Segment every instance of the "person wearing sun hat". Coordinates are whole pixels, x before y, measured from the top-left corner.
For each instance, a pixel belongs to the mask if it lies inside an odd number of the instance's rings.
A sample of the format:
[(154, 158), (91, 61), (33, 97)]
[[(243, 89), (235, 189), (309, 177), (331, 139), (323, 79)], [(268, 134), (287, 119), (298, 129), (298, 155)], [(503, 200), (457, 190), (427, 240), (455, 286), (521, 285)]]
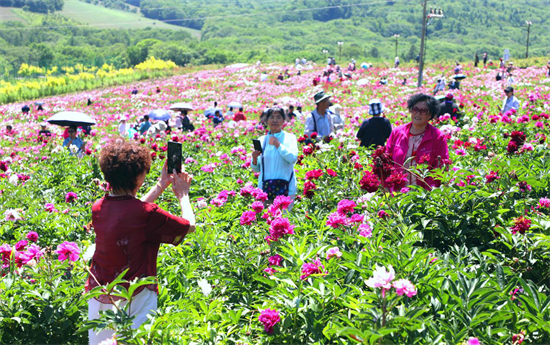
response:
[(366, 147), (375, 146), (375, 147), (384, 146), (392, 131), (391, 124), (387, 118), (381, 117), (385, 109), (383, 105), (379, 99), (372, 99), (369, 104), (369, 114), (373, 116), (362, 123), (356, 136), (361, 142), (360, 146)]
[(330, 114), (328, 110), (330, 103), (330, 99), (331, 95), (322, 91), (314, 94), (314, 100), (316, 104), (316, 108), (306, 120), (304, 132), (305, 135), (311, 136), (312, 133), (317, 133), (318, 137), (325, 139), (331, 136), (334, 132), (334, 128)]
[(505, 114), (511, 110), (518, 111), (520, 106), (519, 100), (514, 96), (514, 88), (510, 86), (504, 90), (506, 97), (503, 102), (501, 109), (502, 114)]

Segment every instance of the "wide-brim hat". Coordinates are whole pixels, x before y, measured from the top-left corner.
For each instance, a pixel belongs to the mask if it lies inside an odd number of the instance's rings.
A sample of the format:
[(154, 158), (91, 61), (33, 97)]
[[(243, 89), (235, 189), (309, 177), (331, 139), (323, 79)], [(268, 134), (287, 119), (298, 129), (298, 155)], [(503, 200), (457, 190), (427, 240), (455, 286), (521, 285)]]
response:
[(331, 97), (333, 95), (327, 94), (323, 91), (321, 91), (314, 95), (314, 99), (316, 104), (320, 103), (322, 101)]
[(383, 113), (385, 109), (384, 106), (379, 99), (374, 99), (369, 102), (369, 114), (372, 115), (379, 115)]
[(508, 92), (513, 92), (514, 90), (514, 88), (509, 86), (510, 87), (505, 88), (505, 90), (503, 91)]

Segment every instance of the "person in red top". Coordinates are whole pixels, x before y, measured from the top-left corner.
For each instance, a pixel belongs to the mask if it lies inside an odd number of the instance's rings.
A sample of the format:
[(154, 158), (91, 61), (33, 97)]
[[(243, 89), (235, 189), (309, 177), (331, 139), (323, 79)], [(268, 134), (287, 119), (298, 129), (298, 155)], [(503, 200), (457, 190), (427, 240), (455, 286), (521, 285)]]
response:
[[(95, 287), (108, 284), (128, 269), (123, 278), (129, 281), (139, 278), (157, 276), (157, 256), (161, 243), (179, 245), (187, 234), (195, 231), (195, 217), (189, 199), (189, 192), (192, 176), (183, 171), (179, 174), (174, 170), (173, 174), (169, 174), (165, 162), (161, 176), (153, 188), (139, 200), (135, 196), (144, 182), (151, 165), (151, 157), (148, 149), (132, 142), (127, 142), (121, 138), (112, 139), (100, 152), (99, 164), (106, 180), (110, 186), (110, 193), (93, 204), (92, 211), (92, 223), (96, 235), (95, 248), (85, 289), (89, 291)], [(139, 287), (134, 293), (130, 308), (131, 316), (136, 316), (132, 326), (137, 329), (147, 318), (147, 314), (156, 311), (158, 288), (156, 284)], [(183, 217), (175, 216), (163, 210), (153, 203), (170, 184), (181, 208)], [(88, 303), (89, 320), (99, 318), (99, 311), (114, 309), (113, 302), (117, 299), (107, 295), (102, 295), (95, 299), (90, 299)], [(93, 330), (89, 330), (89, 344), (96, 344), (113, 336), (113, 332), (107, 329), (97, 333)]]
[(239, 108), (238, 112), (235, 113), (233, 119), (233, 121), (237, 122), (240, 121), (246, 121), (247, 119), (245, 115), (244, 114), (242, 106), (241, 108)]

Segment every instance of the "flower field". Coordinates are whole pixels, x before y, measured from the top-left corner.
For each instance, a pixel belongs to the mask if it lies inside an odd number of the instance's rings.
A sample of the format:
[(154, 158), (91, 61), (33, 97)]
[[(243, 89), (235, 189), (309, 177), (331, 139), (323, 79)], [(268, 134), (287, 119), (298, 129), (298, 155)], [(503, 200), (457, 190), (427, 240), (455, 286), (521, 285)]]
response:
[[(312, 80), (322, 68), (308, 69), (281, 82), (275, 77), (287, 67), (273, 65), (260, 68), (270, 74), (268, 81), (260, 81), (260, 71), (254, 67), (231, 67), (82, 93), (42, 99), (45, 111), (21, 114), (22, 103), (0, 106), (0, 167), (0, 343), (37, 344), (86, 343), (90, 326), (116, 329), (119, 343), (138, 344), (468, 344), (546, 344), (550, 342), (550, 157), (547, 139), (550, 127), (550, 82), (540, 67), (514, 70), (516, 95), (523, 106), (519, 113), (499, 114), (505, 85), (494, 80), (495, 71), (466, 67), (467, 78), (453, 94), (464, 116), (454, 119), (444, 116), (434, 123), (447, 137), (452, 164), (431, 173), (443, 183), (431, 191), (415, 186), (385, 190), (373, 171), (376, 152), (359, 147), (354, 135), (368, 114), (368, 100), (380, 98), (394, 127), (410, 121), (405, 101), (418, 90), (413, 84), (416, 68), (360, 70), (352, 80), (324, 83), (314, 89)], [(188, 134), (176, 130), (167, 136), (136, 139), (151, 150), (154, 162), (140, 195), (156, 183), (165, 157), (167, 139), (183, 142), (186, 169), (194, 174), (190, 197), (197, 216), (197, 230), (177, 246), (162, 246), (158, 257), (159, 311), (135, 331), (123, 308), (91, 323), (87, 319), (87, 300), (104, 292), (123, 297), (151, 279), (134, 282), (128, 291), (113, 285), (83, 293), (95, 237), (90, 225), (92, 203), (105, 194), (105, 184), (97, 162), (98, 153), (108, 136), (117, 133), (118, 120), (123, 117), (131, 122), (157, 108), (168, 109), (171, 102), (192, 102), (196, 110), (189, 115), (197, 130)], [(341, 105), (345, 126), (332, 142), (300, 147), (301, 153), (296, 168), (299, 195), (291, 213), (283, 213), (284, 197), (264, 209), (251, 166), (252, 139), (260, 137), (266, 130), (257, 125), (260, 111), (278, 101), (303, 105), (305, 114), (313, 110), (313, 96), (321, 85)], [(61, 129), (51, 125), (52, 137), (44, 138), (37, 135), (41, 121), (62, 110), (84, 111), (99, 123), (86, 140), (85, 155), (79, 159), (62, 147)], [(234, 100), (244, 104), (248, 122), (225, 121), (216, 128), (201, 114), (216, 101), (223, 106)], [(179, 205), (167, 190), (158, 201), (160, 207), (179, 215)], [(437, 65), (428, 67), (426, 79), (432, 87), (438, 74), (451, 74), (451, 67)], [(305, 118), (288, 122), (285, 130), (302, 137)], [(424, 177), (428, 172), (419, 164), (417, 173)], [(15, 133), (5, 133), (5, 125), (12, 124)], [(389, 85), (378, 85), (381, 77), (386, 77)], [(400, 84), (406, 77), (411, 85)], [(86, 107), (88, 97), (95, 102)]]

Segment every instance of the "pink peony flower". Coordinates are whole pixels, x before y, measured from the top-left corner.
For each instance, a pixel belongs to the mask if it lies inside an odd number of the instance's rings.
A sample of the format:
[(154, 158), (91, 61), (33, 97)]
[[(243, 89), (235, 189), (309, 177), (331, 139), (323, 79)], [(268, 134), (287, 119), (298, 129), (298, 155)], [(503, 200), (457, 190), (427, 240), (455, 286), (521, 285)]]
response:
[(17, 251), (21, 251), (25, 250), (26, 246), (28, 245), (28, 241), (24, 240), (20, 240), (15, 246), (15, 248)]
[(276, 208), (281, 209), (279, 210), (284, 210), (288, 208), (292, 202), (292, 200), (290, 197), (282, 195), (275, 197), (273, 204), (272, 205)]
[(306, 180), (315, 180), (319, 178), (323, 175), (323, 170), (319, 169), (318, 170), (314, 170), (306, 172)]
[(389, 271), (386, 271), (386, 268), (377, 266), (373, 273), (373, 277), (369, 278), (366, 282), (366, 285), (372, 288), (381, 288), (384, 290), (389, 290), (392, 286), (391, 282), (395, 277), (395, 273), (392, 266), (389, 266)]
[(349, 223), (362, 223), (364, 220), (364, 216), (360, 214), (354, 214), (348, 219)]
[(327, 220), (326, 225), (327, 225), (333, 228), (338, 228), (340, 225), (345, 226), (349, 224), (348, 220), (346, 216), (338, 212), (337, 212), (330, 214)]
[(329, 176), (336, 177), (337, 175), (337, 174), (334, 170), (330, 169), (327, 169), (327, 173)]
[(270, 265), (275, 266), (281, 266), (281, 263), (283, 259), (280, 255), (276, 254), (277, 255), (271, 256), (268, 259)]
[(51, 213), (57, 212), (57, 211), (54, 204), (52, 203), (46, 203), (45, 206), (45, 210)]
[(371, 227), (367, 224), (362, 224), (358, 227), (359, 235), (360, 236), (367, 238), (368, 238), (372, 237), (372, 232)]
[(11, 209), (9, 209), (4, 212), (5, 220), (8, 221), (14, 221), (12, 222), (18, 221), (23, 219), (23, 216), (21, 210)]
[(31, 244), (27, 249), (27, 251), (21, 254), (21, 259), (23, 260), (23, 264), (26, 264), (33, 259), (37, 261), (38, 260), (44, 255), (44, 250), (40, 249), (39, 245)]
[(390, 215), (383, 210), (379, 210), (377, 214), (379, 218), (383, 218), (382, 219), (386, 218), (390, 217), (388, 216)]
[(65, 201), (68, 203), (76, 201), (78, 198), (76, 193), (72, 192), (68, 192), (65, 197)]
[(396, 290), (396, 294), (400, 296), (404, 294), (408, 297), (412, 297), (414, 296), (418, 293), (417, 292), (414, 285), (408, 280), (404, 279), (400, 279), (393, 282), (393, 286)]
[(260, 201), (256, 201), (252, 203), (251, 208), (253, 209), (255, 213), (259, 213), (263, 211), (264, 207), (264, 204)]
[(312, 263), (304, 263), (302, 266), (301, 270), (302, 276), (299, 278), (303, 280), (313, 274), (323, 274), (322, 270), (324, 267), (318, 259), (317, 259)]
[(334, 257), (339, 258), (337, 259), (341, 258), (342, 254), (337, 246), (332, 248), (328, 249), (326, 255), (326, 260), (329, 260)]
[(273, 328), (277, 323), (281, 321), (281, 319), (278, 311), (274, 309), (264, 309), (266, 310), (262, 310), (259, 317), (259, 321), (264, 325), (264, 329), (267, 334), (270, 334), (274, 332)]
[(27, 239), (33, 242), (37, 242), (38, 238), (38, 234), (34, 231), (30, 231), (26, 236)]
[(247, 211), (243, 212), (240, 218), (240, 225), (251, 225), (256, 219), (256, 212), (254, 211)]
[(338, 213), (345, 215), (348, 213), (350, 213), (354, 212), (354, 208), (357, 206), (355, 202), (351, 200), (344, 199), (344, 200), (339, 201), (338, 205), (337, 206)]
[(272, 275), (277, 272), (276, 270), (270, 267), (266, 268), (265, 267), (264, 272), (265, 272), (270, 275)]
[(546, 208), (550, 208), (550, 199), (546, 198), (541, 198), (539, 201), (539, 203), (538, 208), (542, 208), (542, 207)]
[(468, 341), (468, 345), (479, 345), (481, 344), (478, 338), (472, 337), (470, 337)]
[(68, 259), (73, 262), (77, 261), (79, 258), (80, 250), (77, 245), (76, 243), (72, 242), (65, 241), (57, 247), (55, 253), (59, 254), (58, 259), (60, 261), (64, 261)]
[(285, 235), (290, 234), (294, 234), (294, 226), (291, 225), (288, 219), (280, 217), (275, 219), (271, 222), (271, 223), (269, 231), (271, 240), (276, 241)]

